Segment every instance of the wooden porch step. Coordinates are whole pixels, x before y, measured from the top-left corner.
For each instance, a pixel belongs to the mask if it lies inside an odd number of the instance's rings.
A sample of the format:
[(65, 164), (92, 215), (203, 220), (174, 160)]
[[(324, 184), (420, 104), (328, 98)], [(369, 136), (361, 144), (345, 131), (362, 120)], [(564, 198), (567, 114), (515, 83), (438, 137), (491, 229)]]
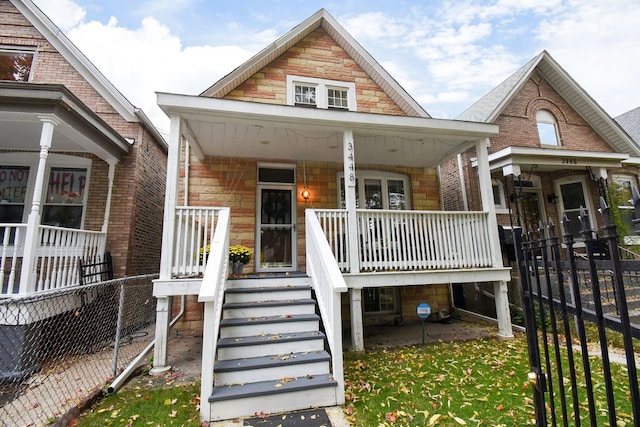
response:
[(336, 406), (336, 391), (337, 383), (329, 373), (321, 375), (310, 375), (298, 378), (286, 377), (276, 380), (226, 386), (215, 386), (209, 399), (212, 420), (222, 420), (231, 419), (252, 414), (283, 412), (323, 406)]
[(220, 321), (220, 338), (241, 337), (272, 334), (284, 334), (298, 332), (315, 331), (319, 330), (319, 325), (320, 317), (316, 314), (283, 314), (285, 315), (224, 319)]
[(262, 302), (279, 299), (277, 300), (309, 299), (311, 296), (311, 286), (303, 284), (299, 285), (277, 286), (253, 287), (230, 288), (225, 290), (225, 301), (228, 303), (241, 303)]
[(284, 312), (291, 314), (305, 314), (314, 313), (316, 302), (310, 298), (304, 298), (300, 299), (272, 300), (259, 301), (239, 302), (227, 303), (223, 304), (223, 318), (238, 318), (256, 316), (267, 316), (280, 314)]
[(240, 337), (220, 338), (217, 345), (218, 353), (218, 360), (234, 359), (249, 354), (255, 356), (263, 356), (279, 354), (284, 354), (299, 351), (318, 351), (324, 349), (324, 341), (326, 337), (324, 333), (319, 331), (305, 331), (307, 332)]
[(330, 356), (326, 351), (322, 351), (290, 353), (286, 354), (217, 361), (214, 368), (215, 382), (217, 386), (267, 381), (285, 377), (300, 377), (325, 374), (329, 372), (329, 366)]

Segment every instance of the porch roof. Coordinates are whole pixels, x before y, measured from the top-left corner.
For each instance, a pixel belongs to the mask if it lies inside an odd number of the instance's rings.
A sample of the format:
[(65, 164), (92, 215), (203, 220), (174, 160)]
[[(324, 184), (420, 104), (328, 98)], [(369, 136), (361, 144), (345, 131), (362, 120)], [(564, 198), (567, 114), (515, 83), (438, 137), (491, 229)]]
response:
[(158, 93), (158, 104), (167, 115), (180, 117), (182, 132), (199, 158), (212, 155), (228, 157), (245, 157), (286, 160), (311, 160), (335, 162), (342, 162), (342, 136), (344, 131), (353, 130), (356, 162), (361, 163), (418, 167), (433, 167), (454, 155), (464, 151), (477, 142), (498, 133), (498, 125), (463, 121), (307, 108), (165, 93)]
[(117, 162), (130, 151), (130, 144), (110, 126), (61, 84), (46, 84), (4, 82), (0, 84), (0, 149), (39, 150), (42, 127), (41, 116), (53, 116), (61, 122), (54, 129), (51, 149), (56, 151), (77, 152), (89, 152), (108, 162)]
[[(627, 163), (630, 156), (623, 153), (580, 151), (560, 149), (551, 149), (511, 146), (489, 155), (490, 171), (502, 169), (504, 175), (514, 174), (519, 175), (518, 167), (523, 173), (534, 167), (536, 171), (549, 171), (573, 169), (582, 170), (588, 167), (594, 170), (620, 168), (623, 163)], [(477, 166), (474, 160), (473, 166)]]

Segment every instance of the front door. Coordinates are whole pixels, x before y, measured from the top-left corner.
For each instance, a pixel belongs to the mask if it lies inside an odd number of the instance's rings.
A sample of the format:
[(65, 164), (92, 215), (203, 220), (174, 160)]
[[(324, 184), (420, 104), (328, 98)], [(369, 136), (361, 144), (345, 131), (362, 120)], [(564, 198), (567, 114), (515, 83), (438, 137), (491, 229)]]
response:
[(260, 166), (258, 171), (257, 206), (256, 272), (278, 271), (295, 271), (296, 267), (296, 196), (295, 169), (290, 166), (268, 165), (270, 166)]

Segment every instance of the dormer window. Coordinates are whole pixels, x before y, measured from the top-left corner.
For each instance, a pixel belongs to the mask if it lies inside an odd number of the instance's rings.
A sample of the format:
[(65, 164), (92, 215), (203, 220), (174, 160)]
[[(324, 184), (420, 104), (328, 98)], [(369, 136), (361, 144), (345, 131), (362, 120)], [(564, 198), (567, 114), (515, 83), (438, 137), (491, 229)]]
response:
[(301, 106), (305, 106), (316, 107), (317, 105), (316, 98), (317, 100), (316, 91), (316, 86), (314, 85), (300, 84), (298, 82), (295, 86), (295, 105)]
[(539, 110), (536, 114), (536, 118), (540, 144), (548, 146), (560, 146), (557, 125), (556, 119), (550, 111), (546, 110)]
[(11, 81), (26, 82), (30, 80), (31, 70), (34, 54), (34, 50), (16, 48), (16, 49), (0, 46), (0, 80), (7, 81)]
[(356, 111), (355, 87), (355, 83), (288, 75), (287, 78), (287, 104), (291, 105), (316, 108)]

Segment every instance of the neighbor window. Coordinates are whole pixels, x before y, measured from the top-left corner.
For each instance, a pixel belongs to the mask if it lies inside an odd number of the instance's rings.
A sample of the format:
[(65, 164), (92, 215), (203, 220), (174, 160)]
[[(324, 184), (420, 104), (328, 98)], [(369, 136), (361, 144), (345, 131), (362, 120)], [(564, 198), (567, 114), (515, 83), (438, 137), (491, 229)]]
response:
[(554, 146), (560, 146), (556, 119), (552, 113), (547, 110), (539, 110), (536, 114), (536, 118), (539, 137), (541, 145)]
[(25, 202), (28, 188), (29, 170), (29, 166), (0, 166), (0, 223), (19, 223), (23, 222), (25, 207)]
[(506, 209), (506, 204), (504, 190), (504, 186), (502, 182), (498, 179), (492, 179), (492, 191), (494, 203), (496, 210)]
[(356, 111), (355, 88), (355, 83), (304, 77), (287, 75), (287, 104), (292, 105), (328, 109), (335, 109)]
[(2, 48), (0, 46), (0, 80), (9, 81), (27, 82), (30, 78), (33, 59), (35, 51), (29, 50)]
[(635, 217), (635, 212), (632, 197), (632, 188), (638, 190), (635, 177), (623, 175), (614, 175), (613, 178), (614, 185), (612, 187), (611, 198), (613, 203), (617, 205), (618, 210), (622, 224), (623, 230), (618, 230), (618, 234), (625, 235), (632, 235), (635, 228), (634, 227), (633, 220)]
[(42, 224), (68, 228), (81, 229), (84, 206), (85, 193), (87, 181), (87, 170), (75, 168), (51, 168), (50, 173), (47, 194), (43, 208), (42, 219)]

